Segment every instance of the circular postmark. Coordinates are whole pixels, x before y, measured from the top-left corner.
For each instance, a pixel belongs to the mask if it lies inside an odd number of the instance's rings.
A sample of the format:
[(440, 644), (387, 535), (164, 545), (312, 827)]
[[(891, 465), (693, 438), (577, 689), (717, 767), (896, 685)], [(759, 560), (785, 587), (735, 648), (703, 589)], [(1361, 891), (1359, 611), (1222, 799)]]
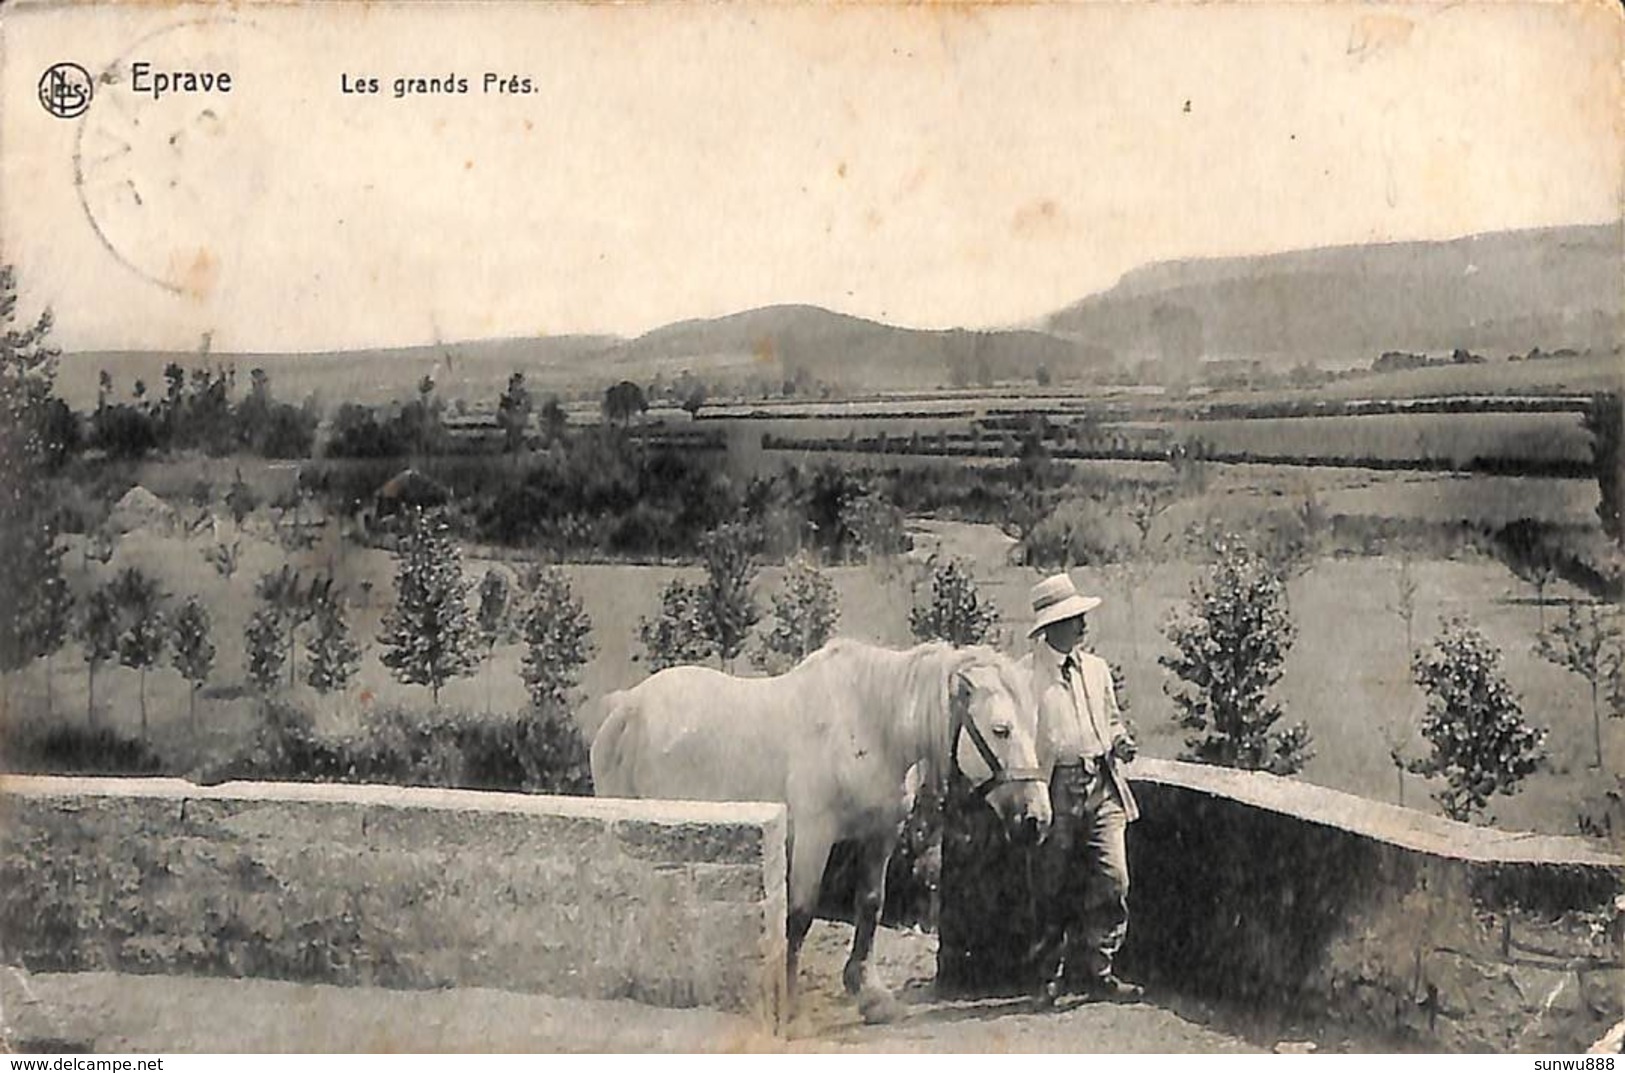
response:
[(89, 225), (104, 250), (127, 270), (171, 294), (202, 297), (218, 286), (223, 264), (236, 260), (247, 221), (253, 216), (270, 170), (261, 105), (252, 92), (271, 60), (263, 54), (272, 40), (254, 24), (232, 16), (215, 16), (171, 24), (141, 38), (94, 77), (95, 106), (85, 109), (75, 140), (73, 173), (77, 196)]
[(94, 84), (88, 72), (79, 64), (71, 62), (58, 62), (45, 70), (38, 85), (39, 100), (48, 113), (58, 118), (67, 119), (77, 118), (88, 110), (94, 91)]

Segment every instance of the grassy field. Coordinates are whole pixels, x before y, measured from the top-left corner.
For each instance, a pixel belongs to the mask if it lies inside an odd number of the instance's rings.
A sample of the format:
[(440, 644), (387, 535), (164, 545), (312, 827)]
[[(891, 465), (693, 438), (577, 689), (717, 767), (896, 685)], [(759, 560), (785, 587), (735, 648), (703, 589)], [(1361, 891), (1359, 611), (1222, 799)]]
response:
[(1174, 422), (1168, 425), (1180, 439), (1200, 440), (1215, 452), (1306, 457), (1339, 457), (1390, 460), (1439, 460), (1463, 467), (1477, 458), (1586, 462), (1590, 457), (1590, 442), (1577, 413), (1492, 413), (1342, 416)]
[[(1418, 756), (1423, 744), (1413, 731), (1423, 701), (1409, 680), (1402, 622), (1393, 608), (1398, 565), (1390, 559), (1322, 560), (1289, 590), (1298, 634), (1280, 691), (1289, 720), (1309, 723), (1317, 754), (1302, 776), (1311, 781), (1392, 802), (1403, 789), (1405, 804), (1432, 808), (1420, 778), (1397, 778), (1387, 755), (1392, 740)], [(1496, 562), (1474, 559), (1418, 562), (1417, 643), (1431, 635), (1442, 615), (1468, 613), (1505, 652), (1506, 672), (1533, 723), (1550, 728), (1550, 761), (1517, 797), (1497, 801), (1493, 812), (1504, 826), (1572, 834), (1581, 805), (1614, 786), (1610, 772), (1625, 771), (1625, 720), (1604, 725), (1608, 755), (1604, 770), (1591, 769), (1591, 718), (1583, 682), (1532, 655), (1537, 611), (1526, 589)], [(146, 688), (153, 740), (181, 765), (229, 754), (252, 730), (254, 703), (243, 688), (242, 634), (257, 576), (282, 564), (284, 554), (252, 520), (243, 535), (242, 569), (230, 581), (216, 575), (200, 557), (209, 540), (137, 531), (124, 537), (111, 564), (85, 563), (75, 546), (66, 563), (76, 589), (129, 564), (160, 576), (167, 593), (202, 597), (214, 615), (218, 658), (213, 680), (199, 700), (199, 728), (189, 727), (186, 684), (168, 667), (149, 673)], [(1081, 585), (1108, 598), (1093, 620), (1096, 650), (1126, 669), (1131, 717), (1149, 754), (1174, 757), (1181, 746), (1156, 657), (1166, 649), (1159, 629), (1167, 613), (1184, 599), (1196, 567), (1171, 562), (1132, 574), (1119, 569), (1075, 571)], [(581, 683), (589, 712), (597, 697), (645, 677), (636, 635), (638, 617), (655, 614), (662, 585), (691, 569), (622, 565), (566, 567), (592, 619), (597, 652)], [(869, 567), (832, 570), (842, 604), (839, 633), (892, 646), (909, 644), (910, 570), (903, 563), (887, 575)], [(971, 557), (985, 592), (1001, 610), (1004, 648), (1021, 651), (1028, 588), (1038, 575), (1002, 561), (1009, 541), (986, 527), (938, 523), (929, 530), (944, 552)], [(374, 638), (392, 593), (392, 561), (385, 552), (344, 546), (334, 537), (293, 559), (295, 566), (337, 571), (351, 598), (353, 626), (362, 638)], [(370, 646), (358, 680), (342, 696), (322, 698), (301, 684), (289, 693), (329, 730), (354, 728), (369, 707), (429, 708), (428, 691), (395, 683)], [(442, 692), (442, 708), (513, 711), (525, 702), (517, 646), (508, 646), (477, 677), (455, 681)], [(133, 735), (139, 726), (136, 671), (106, 666), (97, 674), (96, 701), (102, 722)], [(87, 674), (76, 647), (53, 660), (51, 686), (56, 720), (84, 721)], [(9, 712), (41, 715), (45, 702), (45, 669), (42, 663), (10, 681)], [(779, 571), (768, 569), (757, 584), (761, 603), (777, 588)], [(493, 562), (473, 557), (465, 568), (476, 579)]]

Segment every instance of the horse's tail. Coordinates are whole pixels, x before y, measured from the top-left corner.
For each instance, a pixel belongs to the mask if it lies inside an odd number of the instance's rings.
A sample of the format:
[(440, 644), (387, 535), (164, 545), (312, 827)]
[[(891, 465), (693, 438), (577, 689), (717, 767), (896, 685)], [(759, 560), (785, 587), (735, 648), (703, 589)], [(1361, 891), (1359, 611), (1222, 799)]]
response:
[(605, 696), (603, 703), (604, 718), (592, 738), (590, 759), (594, 788), (597, 796), (616, 797), (635, 796), (630, 777), (630, 769), (633, 758), (626, 755), (627, 738), (637, 708), (626, 691), (617, 691)]

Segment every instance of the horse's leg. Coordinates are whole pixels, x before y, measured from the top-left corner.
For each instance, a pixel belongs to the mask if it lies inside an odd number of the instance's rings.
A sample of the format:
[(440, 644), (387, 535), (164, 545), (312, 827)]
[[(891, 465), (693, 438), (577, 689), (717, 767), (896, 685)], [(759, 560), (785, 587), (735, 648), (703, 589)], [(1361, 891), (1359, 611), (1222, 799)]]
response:
[(798, 910), (790, 910), (787, 919), (787, 936), (786, 995), (787, 1007), (793, 1007), (796, 992), (799, 967), (799, 952), (812, 922), (813, 914), (811, 910)]
[(792, 830), (789, 847), (790, 864), (788, 877), (786, 995), (788, 1011), (793, 1014), (799, 963), (799, 952), (810, 927), (816, 907), (822, 878), (834, 840), (833, 833), (827, 826), (803, 822)]
[(886, 868), (895, 845), (894, 837), (869, 838), (861, 843), (861, 864), (855, 902), (855, 932), (853, 946), (843, 973), (843, 983), (848, 993), (857, 995), (860, 1012), (867, 1022), (876, 1023), (894, 1020), (901, 1011), (896, 999), (875, 977), (870, 961), (876, 927), (884, 902)]

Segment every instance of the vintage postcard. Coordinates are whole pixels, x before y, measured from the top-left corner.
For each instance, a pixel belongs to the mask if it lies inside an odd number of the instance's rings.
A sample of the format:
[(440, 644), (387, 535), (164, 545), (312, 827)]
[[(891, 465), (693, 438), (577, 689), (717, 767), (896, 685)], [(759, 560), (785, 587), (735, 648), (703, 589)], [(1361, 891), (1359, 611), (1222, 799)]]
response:
[(1620, 451), (1625, 368), (1625, 17), (1614, 3), (115, 3), (0, 5), (0, 1034), (13, 1052), (995, 1051), (1619, 1053), (1625, 982), (1625, 466)]

